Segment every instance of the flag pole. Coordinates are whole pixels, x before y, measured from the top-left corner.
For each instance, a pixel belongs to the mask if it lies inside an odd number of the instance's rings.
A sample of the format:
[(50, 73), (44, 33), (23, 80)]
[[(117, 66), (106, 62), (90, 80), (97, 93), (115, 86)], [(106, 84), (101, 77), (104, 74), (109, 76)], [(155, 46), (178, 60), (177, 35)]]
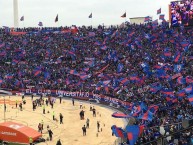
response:
[(57, 21), (58, 29), (60, 25), (59, 24), (59, 18), (57, 13)]
[[(23, 21), (23, 28), (24, 28), (24, 20), (25, 20), (25, 16)], [(24, 16), (24, 15), (23, 15)]]
[(58, 27), (62, 26), (61, 25), (61, 23), (59, 21), (59, 15), (58, 18)]
[(91, 28), (93, 24), (93, 18), (91, 18)]
[(126, 23), (126, 18), (127, 17), (126, 10), (125, 11), (126, 17), (125, 16), (125, 21)]
[[(93, 17), (91, 17), (91, 27), (94, 27), (92, 26), (93, 24)], [(91, 10), (91, 14), (92, 16), (92, 12)]]

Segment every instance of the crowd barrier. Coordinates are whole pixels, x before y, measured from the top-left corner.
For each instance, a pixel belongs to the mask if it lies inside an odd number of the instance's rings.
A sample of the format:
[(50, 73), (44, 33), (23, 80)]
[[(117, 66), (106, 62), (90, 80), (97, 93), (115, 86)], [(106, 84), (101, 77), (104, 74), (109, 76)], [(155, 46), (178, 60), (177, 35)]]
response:
[(130, 104), (129, 102), (123, 101), (119, 99), (108, 96), (107, 95), (97, 94), (91, 92), (77, 91), (73, 91), (57, 90), (39, 89), (21, 89), (18, 91), (11, 91), (13, 96), (19, 93), (26, 95), (33, 95), (31, 94), (38, 95), (45, 95), (58, 96), (72, 98), (83, 100), (97, 100), (99, 103), (107, 105), (112, 105), (117, 107), (118, 108), (120, 107), (125, 108), (129, 108)]

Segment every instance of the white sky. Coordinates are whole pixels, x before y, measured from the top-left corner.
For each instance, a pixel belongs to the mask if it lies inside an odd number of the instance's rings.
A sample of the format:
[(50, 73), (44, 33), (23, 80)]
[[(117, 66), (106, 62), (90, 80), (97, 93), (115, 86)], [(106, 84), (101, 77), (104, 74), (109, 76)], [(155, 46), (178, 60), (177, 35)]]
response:
[[(102, 24), (107, 25), (116, 24), (120, 24), (125, 21), (125, 19), (120, 17), (126, 10), (127, 16), (127, 22), (132, 17), (136, 17), (153, 16), (153, 20), (158, 18), (157, 11), (161, 6), (162, 10), (162, 14), (165, 14), (165, 19), (168, 20), (168, 6), (171, 0), (18, 0), (19, 14), (19, 18), (24, 15), (25, 19), (24, 22), (19, 22), (20, 27), (27, 27), (31, 26), (35, 27), (38, 26), (38, 21), (42, 21), (44, 26), (65, 26), (76, 25), (80, 26), (85, 25), (97, 25)], [(13, 27), (13, 0), (0, 0), (0, 26), (6, 26)], [(57, 14), (59, 15), (59, 20), (57, 24), (54, 21)], [(92, 20), (88, 18), (88, 17), (91, 12), (94, 14)]]

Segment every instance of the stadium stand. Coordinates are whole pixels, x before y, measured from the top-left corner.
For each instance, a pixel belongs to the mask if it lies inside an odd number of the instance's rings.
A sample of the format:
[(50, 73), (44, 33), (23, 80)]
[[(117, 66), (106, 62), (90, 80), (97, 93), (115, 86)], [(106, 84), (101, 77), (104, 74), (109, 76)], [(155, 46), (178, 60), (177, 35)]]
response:
[[(145, 125), (142, 135), (138, 139), (137, 144), (148, 144), (146, 143), (157, 144), (153, 141), (164, 135), (160, 134), (160, 126), (164, 126), (165, 134), (172, 134), (184, 128), (180, 122), (186, 120), (191, 120), (193, 116), (193, 48), (192, 44), (193, 40), (193, 29), (189, 28), (169, 28), (169, 24), (156, 25), (152, 22), (145, 25), (126, 24), (122, 27), (112, 26), (107, 28), (103, 26), (98, 26), (98, 28), (86, 27), (85, 26), (79, 27), (73, 26), (73, 28), (68, 27), (52, 28), (33, 28), (15, 29), (5, 28), (0, 30), (0, 84), (1, 88), (8, 88), (16, 91), (27, 88), (27, 86), (33, 86), (37, 89), (58, 89), (72, 91), (78, 91), (93, 92), (97, 94), (103, 94), (129, 102), (130, 106), (127, 108), (128, 114), (137, 119), (134, 125)], [(164, 141), (170, 144), (174, 143), (177, 139), (179, 144), (183, 145), (190, 144), (193, 139), (193, 128), (171, 136), (171, 139)]]

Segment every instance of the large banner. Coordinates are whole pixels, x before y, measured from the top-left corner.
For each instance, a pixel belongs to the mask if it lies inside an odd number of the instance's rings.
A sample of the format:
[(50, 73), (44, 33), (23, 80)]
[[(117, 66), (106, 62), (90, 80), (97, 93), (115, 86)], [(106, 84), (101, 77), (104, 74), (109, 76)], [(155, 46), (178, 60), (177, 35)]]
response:
[(130, 104), (129, 102), (123, 101), (119, 99), (111, 97), (104, 95), (95, 94), (90, 92), (77, 91), (77, 92), (68, 91), (60, 90), (37, 89), (21, 89), (20, 92), (24, 93), (26, 95), (35, 94), (39, 95), (43, 94), (48, 95), (59, 96), (75, 98), (83, 100), (88, 100), (93, 99), (97, 100), (101, 103), (117, 105), (117, 106), (119, 105), (121, 107), (128, 108)]

